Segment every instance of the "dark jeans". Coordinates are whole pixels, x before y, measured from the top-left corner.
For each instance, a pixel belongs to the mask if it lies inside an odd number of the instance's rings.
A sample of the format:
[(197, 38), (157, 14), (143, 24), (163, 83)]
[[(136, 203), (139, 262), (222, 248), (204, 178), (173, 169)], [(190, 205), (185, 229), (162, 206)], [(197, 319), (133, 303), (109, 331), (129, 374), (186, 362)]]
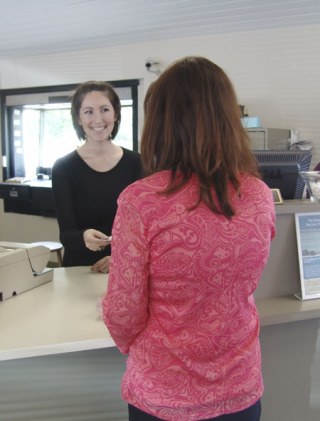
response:
[[(239, 412), (231, 414), (227, 414), (212, 418), (204, 420), (202, 421), (259, 421), (261, 413), (261, 403), (259, 399), (255, 404), (248, 408)], [(166, 421), (146, 413), (133, 406), (129, 404), (128, 406), (129, 414), (129, 421)]]

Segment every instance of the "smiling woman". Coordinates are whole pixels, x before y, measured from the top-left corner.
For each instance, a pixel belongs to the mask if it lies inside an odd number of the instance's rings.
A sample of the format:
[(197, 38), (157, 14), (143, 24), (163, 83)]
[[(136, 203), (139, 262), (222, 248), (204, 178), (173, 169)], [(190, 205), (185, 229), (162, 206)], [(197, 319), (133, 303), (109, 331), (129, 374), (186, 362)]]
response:
[[(0, 197), (4, 198), (4, 204), (5, 212), (11, 212), (51, 216), (55, 215), (51, 198), (51, 168), (57, 159), (78, 148), (83, 142), (77, 136), (72, 126), (71, 109), (71, 96), (78, 85), (61, 85), (42, 87), (4, 90), (0, 91), (1, 105), (1, 128), (3, 163), (3, 180), (13, 178), (34, 183), (34, 179), (38, 185), (30, 187), (37, 192), (31, 196), (38, 197), (40, 193), (45, 193), (46, 198), (43, 198), (41, 208), (38, 207), (33, 199), (21, 200), (15, 197), (8, 197), (2, 190), (8, 187), (0, 185)], [(137, 109), (139, 80), (112, 81), (111, 83), (120, 98), (121, 106), (121, 125), (113, 143), (130, 150), (138, 151)], [(40, 182), (42, 187), (38, 186)]]
[(52, 184), (54, 201), (60, 232), (60, 240), (64, 246), (63, 266), (91, 266), (92, 271), (105, 273), (109, 270), (110, 252), (110, 236), (117, 205), (118, 196), (127, 186), (142, 176), (140, 157), (138, 153), (117, 145), (113, 141), (118, 132), (121, 119), (121, 106), (119, 97), (111, 85), (105, 82), (89, 81), (78, 86), (71, 101), (71, 112), (73, 125), (79, 139), (84, 141), (83, 145), (56, 161), (52, 170)]
[[(81, 144), (72, 127), (71, 110), (71, 97), (77, 85), (64, 85), (53, 87), (30, 88), (0, 91), (2, 106), (2, 121), (6, 122), (2, 127), (2, 149), (6, 162), (4, 169), (3, 179), (14, 177), (25, 177), (29, 179), (35, 179), (37, 167), (51, 167), (56, 159), (75, 149)], [(137, 80), (111, 82), (120, 98), (122, 123), (117, 135), (115, 143), (133, 150), (137, 150)]]

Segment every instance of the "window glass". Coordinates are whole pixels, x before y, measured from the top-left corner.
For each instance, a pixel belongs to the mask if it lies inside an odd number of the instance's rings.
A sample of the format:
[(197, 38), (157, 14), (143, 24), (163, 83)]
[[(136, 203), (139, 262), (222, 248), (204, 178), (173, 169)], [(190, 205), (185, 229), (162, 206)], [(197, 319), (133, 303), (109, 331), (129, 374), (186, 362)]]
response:
[(114, 143), (120, 146), (124, 147), (128, 149), (133, 150), (133, 102), (130, 98), (130, 100), (121, 100), (121, 122), (119, 130), (117, 135), (115, 139), (114, 138)]
[[(37, 167), (51, 168), (56, 160), (79, 147), (83, 142), (79, 140), (73, 127), (70, 110), (71, 104), (69, 103), (57, 104), (27, 105), (13, 110), (13, 132), (16, 154), (21, 154), (23, 157), (24, 171), (24, 176), (29, 179), (36, 178)], [(129, 149), (133, 149), (132, 128), (133, 123), (132, 100), (121, 100), (121, 121), (120, 128), (114, 143)]]
[(56, 159), (70, 152), (81, 144), (75, 133), (72, 123), (70, 113), (70, 104), (49, 104), (42, 106), (24, 106), (22, 109), (22, 136), (25, 177), (32, 179), (36, 177), (36, 169), (39, 167), (52, 167)]

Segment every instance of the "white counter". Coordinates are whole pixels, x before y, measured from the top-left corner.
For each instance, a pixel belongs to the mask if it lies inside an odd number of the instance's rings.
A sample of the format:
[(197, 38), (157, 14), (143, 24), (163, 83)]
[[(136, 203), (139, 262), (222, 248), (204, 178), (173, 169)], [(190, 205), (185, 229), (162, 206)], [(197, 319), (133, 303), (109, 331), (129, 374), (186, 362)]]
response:
[[(71, 267), (69, 268), (54, 268), (54, 280), (0, 303), (0, 330), (1, 334), (0, 349), (0, 360), (6, 360), (96, 349), (110, 347), (115, 345), (101, 317), (101, 312), (99, 304), (107, 286), (108, 275), (89, 272), (89, 267)], [(261, 298), (256, 300), (262, 326), (269, 326), (303, 320), (320, 318), (320, 299), (306, 301), (302, 302), (291, 295), (289, 296)]]
[(115, 345), (101, 318), (98, 305), (99, 301), (106, 290), (107, 282), (107, 275), (90, 272), (89, 267), (73, 267), (71, 268), (55, 268), (53, 281), (49, 282), (0, 303), (0, 361), (4, 360), (37, 356), (109, 347)]

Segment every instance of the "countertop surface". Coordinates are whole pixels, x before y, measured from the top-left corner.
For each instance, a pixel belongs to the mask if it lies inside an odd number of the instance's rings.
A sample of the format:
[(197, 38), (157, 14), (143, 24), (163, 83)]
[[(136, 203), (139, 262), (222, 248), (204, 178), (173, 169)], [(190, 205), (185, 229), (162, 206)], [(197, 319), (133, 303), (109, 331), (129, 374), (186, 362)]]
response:
[(115, 346), (101, 318), (100, 301), (106, 290), (108, 275), (89, 272), (89, 267), (73, 267), (71, 268), (54, 268), (53, 280), (4, 301), (0, 303), (0, 360), (52, 354)]
[[(108, 278), (106, 274), (91, 273), (88, 267), (72, 267), (70, 268), (54, 268), (53, 280), (0, 303), (0, 361), (14, 359), (109, 347), (115, 345), (101, 317), (101, 299), (106, 290)], [(260, 315), (261, 327), (302, 320), (320, 318), (320, 299), (301, 301), (292, 295), (288, 296), (265, 298), (256, 300), (257, 307)]]

